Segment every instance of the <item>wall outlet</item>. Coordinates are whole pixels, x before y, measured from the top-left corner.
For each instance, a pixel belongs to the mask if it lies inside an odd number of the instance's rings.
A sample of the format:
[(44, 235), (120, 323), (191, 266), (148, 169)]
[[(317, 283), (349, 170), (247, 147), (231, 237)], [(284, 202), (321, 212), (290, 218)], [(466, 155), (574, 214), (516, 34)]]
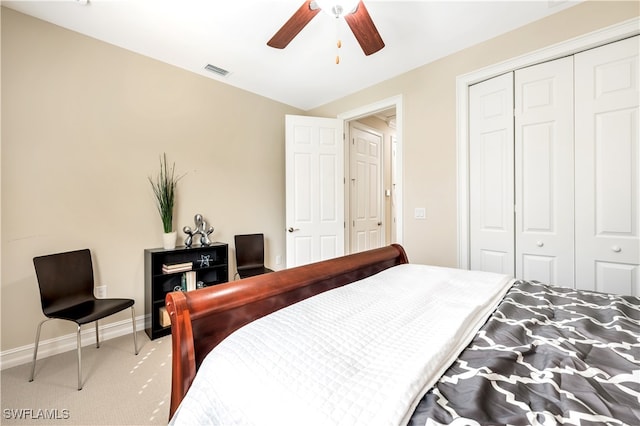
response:
[(275, 260), (275, 264), (278, 266), (280, 266), (282, 262), (282, 258), (281, 255), (276, 255)]
[(107, 296), (107, 286), (105, 285), (101, 285), (103, 286), (96, 286), (95, 289), (95, 296), (98, 298), (106, 298)]

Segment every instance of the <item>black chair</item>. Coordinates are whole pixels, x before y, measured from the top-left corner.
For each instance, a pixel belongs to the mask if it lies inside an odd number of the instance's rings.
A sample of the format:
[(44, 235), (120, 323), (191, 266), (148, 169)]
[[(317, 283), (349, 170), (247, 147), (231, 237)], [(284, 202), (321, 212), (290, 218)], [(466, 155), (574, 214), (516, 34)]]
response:
[(40, 322), (37, 329), (31, 373), (29, 381), (33, 382), (41, 328), (44, 322), (54, 319), (73, 321), (77, 324), (77, 353), (78, 375), (78, 390), (82, 390), (81, 355), (81, 337), (80, 333), (81, 325), (95, 321), (96, 337), (96, 347), (100, 347), (98, 328), (98, 320), (131, 307), (135, 355), (138, 355), (134, 303), (134, 299), (121, 299), (111, 298), (99, 299), (94, 296), (94, 282), (92, 262), (89, 249), (80, 250), (35, 257), (33, 260), (40, 291), (42, 310), (47, 319)]
[(264, 234), (255, 234), (235, 235), (235, 254), (236, 260), (237, 274), (241, 279), (274, 271), (264, 266)]

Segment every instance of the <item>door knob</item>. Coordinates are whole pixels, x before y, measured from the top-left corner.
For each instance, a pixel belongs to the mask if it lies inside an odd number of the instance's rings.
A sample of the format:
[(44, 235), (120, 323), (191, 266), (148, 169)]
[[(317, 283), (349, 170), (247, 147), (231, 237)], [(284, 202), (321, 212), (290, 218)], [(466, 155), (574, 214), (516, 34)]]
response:
[(537, 241), (536, 244), (538, 247), (543, 247), (544, 245), (545, 244), (541, 241)]
[(288, 229), (288, 233), (289, 232), (291, 233), (299, 230), (299, 228), (297, 228), (289, 227)]
[(611, 248), (613, 252), (614, 252), (618, 253), (622, 251), (622, 248), (619, 246), (612, 246)]

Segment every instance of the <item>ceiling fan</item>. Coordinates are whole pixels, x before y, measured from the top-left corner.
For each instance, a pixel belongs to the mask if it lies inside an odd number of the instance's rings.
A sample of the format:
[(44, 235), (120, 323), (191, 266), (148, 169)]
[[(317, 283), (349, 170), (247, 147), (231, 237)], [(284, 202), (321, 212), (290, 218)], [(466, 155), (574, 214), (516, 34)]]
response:
[(344, 18), (364, 52), (368, 56), (382, 49), (385, 45), (366, 8), (362, 0), (307, 0), (276, 33), (267, 43), (268, 46), (281, 49), (285, 48), (306, 25), (322, 10), (326, 11), (336, 18)]

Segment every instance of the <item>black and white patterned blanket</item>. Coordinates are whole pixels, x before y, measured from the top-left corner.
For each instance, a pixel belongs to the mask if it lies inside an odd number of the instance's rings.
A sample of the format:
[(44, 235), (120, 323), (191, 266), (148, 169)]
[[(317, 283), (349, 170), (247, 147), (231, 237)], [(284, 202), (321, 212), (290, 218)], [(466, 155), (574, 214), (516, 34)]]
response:
[(411, 420), (410, 425), (499, 425), (551, 425), (560, 424), (583, 425), (640, 425), (640, 297), (618, 296), (549, 286), (533, 282), (518, 281), (471, 343), (432, 389), (422, 399)]

